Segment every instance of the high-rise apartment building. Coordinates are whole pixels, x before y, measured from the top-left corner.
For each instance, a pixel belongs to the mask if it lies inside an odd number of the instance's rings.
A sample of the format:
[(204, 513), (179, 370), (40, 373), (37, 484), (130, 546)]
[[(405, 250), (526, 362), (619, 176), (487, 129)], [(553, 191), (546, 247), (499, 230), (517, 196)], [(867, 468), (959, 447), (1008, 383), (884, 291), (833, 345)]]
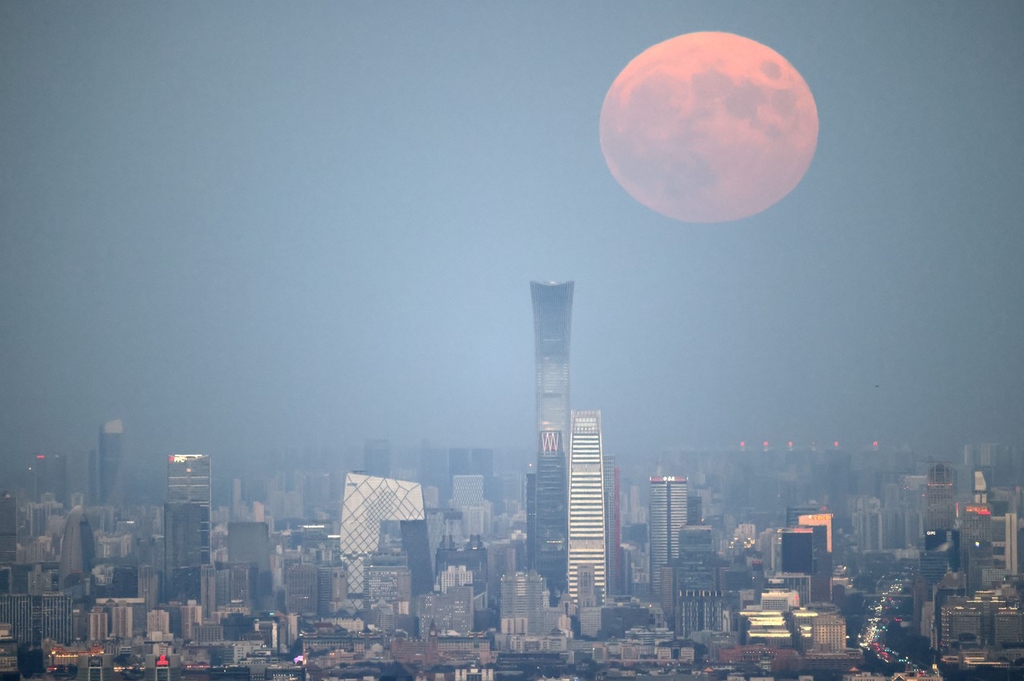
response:
[(98, 447), (98, 471), (97, 486), (99, 497), (98, 502), (102, 505), (120, 503), (122, 495), (122, 486), (121, 473), (123, 422), (118, 419), (107, 422), (100, 428)]
[(202, 600), (201, 566), (210, 564), (211, 478), (211, 456), (198, 454), (168, 456), (167, 497), (164, 512), (164, 600)]
[(662, 578), (662, 570), (678, 557), (678, 534), (681, 528), (687, 524), (687, 478), (678, 476), (659, 476), (650, 478), (650, 498), (648, 518), (649, 536), (650, 576), (651, 592), (656, 598), (661, 594)]
[(571, 313), (574, 287), (573, 282), (559, 283), (531, 282), (531, 292), (534, 315), (536, 383), (536, 418), (538, 438), (538, 455), (534, 489), (535, 533), (527, 539), (531, 544), (527, 554), (534, 556), (534, 567), (546, 580), (553, 597), (566, 590), (568, 534), (567, 479), (565, 444), (568, 438), (569, 412)]
[[(601, 411), (572, 411), (569, 463), (568, 570), (567, 576), (568, 592), (571, 598), (578, 603), (580, 598), (580, 575), (585, 568), (593, 571), (593, 591), (601, 601), (606, 590), (606, 558), (604, 462), (601, 437)], [(596, 606), (601, 602), (588, 604)]]

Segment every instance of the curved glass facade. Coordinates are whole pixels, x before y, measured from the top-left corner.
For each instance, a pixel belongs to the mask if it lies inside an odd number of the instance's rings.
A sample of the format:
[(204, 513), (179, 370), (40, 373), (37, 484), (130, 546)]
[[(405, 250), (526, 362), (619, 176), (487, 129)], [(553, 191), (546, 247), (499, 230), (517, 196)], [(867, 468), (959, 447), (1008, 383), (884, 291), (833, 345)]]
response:
[(561, 431), (563, 443), (567, 438), (569, 421), (570, 355), (571, 318), (574, 282), (556, 283), (531, 282), (531, 292), (534, 314), (537, 409), (537, 432)]
[(554, 283), (531, 282), (531, 293), (534, 315), (536, 378), (538, 453), (533, 504), (535, 519), (527, 519), (534, 536), (529, 537), (528, 555), (533, 557), (533, 567), (546, 579), (552, 600), (567, 589), (568, 501), (566, 454), (570, 413), (569, 404), (571, 314), (574, 282)]

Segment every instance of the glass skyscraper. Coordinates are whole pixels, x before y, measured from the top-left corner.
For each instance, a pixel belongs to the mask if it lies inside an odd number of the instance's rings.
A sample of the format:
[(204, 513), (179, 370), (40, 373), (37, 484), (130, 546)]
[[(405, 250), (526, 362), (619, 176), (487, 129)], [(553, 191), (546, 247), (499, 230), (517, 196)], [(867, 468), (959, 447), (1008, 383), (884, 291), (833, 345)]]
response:
[(570, 353), (571, 318), (574, 282), (547, 283), (531, 282), (531, 291), (534, 315), (536, 378), (537, 402), (536, 406), (537, 432), (561, 431), (563, 442), (568, 434), (569, 419)]
[(210, 564), (211, 478), (211, 461), (208, 455), (187, 454), (168, 456), (167, 495), (164, 514), (164, 588), (165, 600), (177, 599), (184, 601), (190, 599), (201, 600), (201, 566)]
[(535, 530), (529, 541), (528, 554), (534, 556), (534, 567), (546, 580), (553, 599), (567, 589), (568, 497), (565, 445), (569, 427), (569, 401), (571, 316), (574, 282), (556, 283), (531, 282), (531, 293), (534, 315), (536, 383), (536, 409), (538, 449), (533, 508), (537, 517), (527, 524)]
[(121, 474), (123, 422), (119, 419), (106, 422), (99, 431), (98, 452), (98, 472), (97, 487), (100, 504), (117, 504), (123, 496)]

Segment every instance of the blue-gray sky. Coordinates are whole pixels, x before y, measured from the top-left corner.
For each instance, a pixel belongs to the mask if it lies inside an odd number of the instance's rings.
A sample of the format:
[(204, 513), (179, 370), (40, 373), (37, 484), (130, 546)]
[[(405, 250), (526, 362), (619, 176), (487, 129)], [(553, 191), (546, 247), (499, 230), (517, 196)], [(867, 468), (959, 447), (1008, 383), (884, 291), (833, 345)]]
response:
[[(1017, 2), (710, 2), (246, 3), (7, 2), (0, 4), (0, 428), (3, 456), (90, 448), (100, 422), (123, 417), (132, 451), (154, 455), (186, 450), (231, 455), (285, 448), (333, 448), (385, 436), (401, 447), (425, 438), (442, 445), (532, 446), (534, 406), (530, 280), (575, 280), (572, 406), (602, 409), (607, 448), (622, 457), (684, 446), (724, 446), (742, 439), (881, 441), (945, 454), (972, 440), (1020, 444), (1024, 435), (1024, 125), (1024, 4)], [(597, 135), (600, 107), (611, 81), (632, 58), (654, 43), (698, 29), (734, 32), (762, 42), (788, 58), (812, 87), (821, 121), (817, 154), (802, 184), (764, 214), (734, 223), (695, 226), (674, 222), (636, 203), (614, 182), (602, 158)]]

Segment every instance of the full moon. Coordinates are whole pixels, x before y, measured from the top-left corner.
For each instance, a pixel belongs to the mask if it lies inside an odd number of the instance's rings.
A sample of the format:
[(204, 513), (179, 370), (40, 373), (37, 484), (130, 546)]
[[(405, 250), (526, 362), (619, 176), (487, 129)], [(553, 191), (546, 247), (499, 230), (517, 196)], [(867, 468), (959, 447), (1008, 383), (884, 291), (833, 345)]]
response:
[(651, 47), (632, 60), (612, 83), (603, 103), (600, 119), (600, 144), (611, 174), (635, 200), (664, 215), (683, 222), (712, 223), (742, 219), (763, 211), (785, 197), (801, 181), (815, 154), (818, 131), (817, 108), (809, 87), (793, 66), (777, 52), (751, 39), (723, 32), (700, 32), (679, 36)]

